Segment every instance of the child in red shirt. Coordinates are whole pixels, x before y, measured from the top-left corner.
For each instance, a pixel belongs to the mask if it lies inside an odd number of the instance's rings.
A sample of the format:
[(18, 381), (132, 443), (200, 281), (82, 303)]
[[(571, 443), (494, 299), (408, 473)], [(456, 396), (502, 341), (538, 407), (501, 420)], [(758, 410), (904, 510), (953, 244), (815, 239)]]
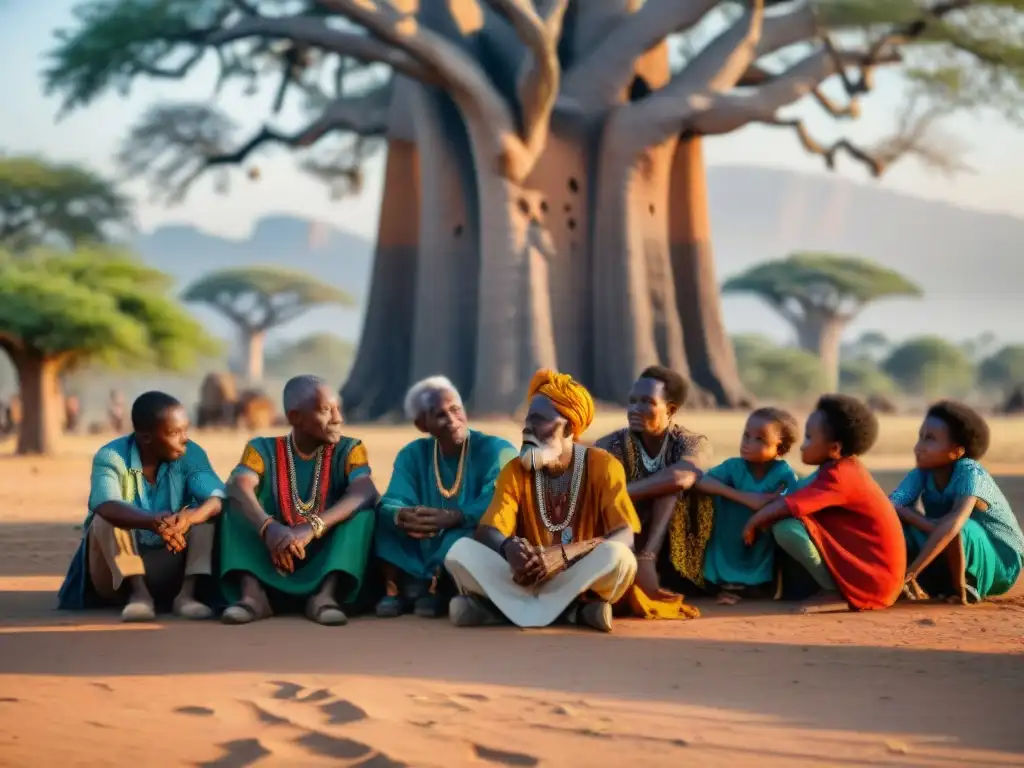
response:
[(854, 398), (840, 395), (824, 395), (818, 402), (815, 410), (807, 420), (801, 452), (802, 462), (820, 468), (801, 488), (768, 505), (751, 518), (744, 531), (744, 540), (751, 544), (758, 532), (771, 526), (776, 542), (815, 578), (826, 592), (837, 591), (853, 610), (866, 610), (890, 607), (901, 593), (906, 571), (906, 548), (900, 521), (891, 502), (858, 458), (877, 441), (878, 421), (869, 408)]

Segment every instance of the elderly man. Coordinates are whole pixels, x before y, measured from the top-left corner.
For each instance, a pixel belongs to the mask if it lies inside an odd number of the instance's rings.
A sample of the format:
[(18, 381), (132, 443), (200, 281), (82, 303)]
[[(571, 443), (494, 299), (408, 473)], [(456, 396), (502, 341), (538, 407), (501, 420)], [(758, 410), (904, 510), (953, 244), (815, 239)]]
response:
[(343, 436), (338, 398), (325, 382), (315, 376), (298, 376), (285, 384), (283, 399), (291, 434), (279, 437), (251, 439), (227, 485), (230, 504), (222, 520), (221, 570), (224, 592), (234, 603), (222, 616), (227, 624), (245, 624), (272, 615), (273, 607), (303, 600), (306, 617), (322, 625), (344, 625), (348, 620), (340, 604), (355, 598), (361, 587), (372, 540), (374, 517), (371, 509), (378, 499), (365, 448), (359, 440)]
[(173, 612), (191, 620), (211, 617), (211, 608), (195, 599), (196, 579), (211, 575), (214, 535), (212, 520), (221, 512), (224, 487), (201, 447), (188, 440), (189, 418), (181, 402), (164, 393), (154, 391), (138, 396), (131, 409), (133, 432), (104, 445), (94, 456), (84, 536), (58, 595), (60, 609), (82, 609), (96, 605), (123, 604), (122, 617), (126, 622), (154, 620), (156, 600), (173, 596)]
[(464, 538), (453, 545), (444, 563), (462, 594), (451, 601), (450, 618), (457, 627), (501, 622), (503, 616), (520, 627), (543, 627), (564, 616), (569, 622), (608, 632), (612, 630), (612, 605), (625, 595), (635, 576), (637, 564), (632, 551), (634, 535), (641, 527), (629, 496), (622, 464), (602, 449), (583, 447), (577, 440), (593, 421), (594, 405), (589, 392), (568, 375), (540, 369), (530, 383), (520, 459), (507, 464), (498, 477), (494, 498), (483, 518), (474, 540)]
[(375, 609), (379, 617), (394, 617), (413, 609), (417, 616), (430, 617), (441, 615), (446, 607), (438, 588), (445, 556), (456, 541), (473, 533), (494, 494), (495, 482), (502, 467), (518, 455), (514, 445), (503, 439), (469, 429), (461, 396), (447, 378), (436, 375), (412, 386), (405, 399), (405, 415), (426, 435), (405, 446), (396, 459), (390, 483), (380, 503), (375, 539), (375, 552), (384, 565), (386, 593)]
[(669, 583), (703, 587), (704, 555), (712, 529), (713, 509), (711, 498), (690, 491), (699, 478), (696, 462), (706, 443), (706, 439), (672, 422), (687, 397), (688, 384), (678, 373), (662, 366), (652, 366), (642, 372), (629, 393), (628, 426), (598, 440), (596, 445), (608, 451), (624, 464), (629, 494), (635, 505), (642, 527), (637, 546), (638, 571), (635, 588), (629, 593), (627, 602), (634, 614), (650, 618), (690, 618), (699, 616), (698, 610), (684, 603), (682, 597), (662, 588), (662, 575)]

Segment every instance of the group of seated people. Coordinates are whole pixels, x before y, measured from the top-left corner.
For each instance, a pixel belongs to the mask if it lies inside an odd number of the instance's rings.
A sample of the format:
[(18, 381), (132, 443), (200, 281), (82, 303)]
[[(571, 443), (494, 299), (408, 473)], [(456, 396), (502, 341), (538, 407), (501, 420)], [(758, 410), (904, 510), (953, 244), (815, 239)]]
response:
[(821, 396), (803, 431), (800, 459), (818, 470), (801, 480), (784, 458), (801, 436), (794, 417), (775, 407), (752, 411), (740, 439), (739, 455), (705, 471), (701, 466), (706, 440), (675, 423), (688, 383), (672, 370), (651, 366), (640, 375), (629, 394), (628, 426), (589, 445), (581, 440), (594, 418), (594, 402), (585, 387), (568, 375), (541, 369), (528, 386), (520, 449), (501, 438), (470, 429), (460, 394), (445, 377), (432, 377), (410, 388), (404, 412), (422, 434), (397, 455), (390, 483), (380, 497), (363, 442), (344, 434), (338, 396), (322, 380), (306, 375), (289, 380), (282, 393), (290, 434), (249, 440), (225, 485), (201, 448), (187, 437), (189, 419), (181, 403), (161, 391), (142, 394), (131, 409), (133, 432), (106, 445), (94, 456), (85, 532), (58, 597), (61, 609), (120, 604), (124, 621), (152, 621), (159, 604), (188, 619), (209, 619), (221, 608), (224, 623), (247, 624), (294, 608), (321, 625), (344, 625), (348, 612), (372, 605), (378, 617), (447, 615), (455, 626), (510, 624), (542, 628), (558, 621), (611, 632), (614, 617), (687, 618), (699, 615), (686, 596), (715, 593), (721, 603), (802, 592), (804, 610), (842, 601), (852, 610), (886, 609), (899, 598), (941, 597), (964, 604), (1007, 592), (1021, 576), (1024, 535), (998, 485), (979, 463), (989, 444), (988, 425), (962, 403), (943, 401), (928, 409), (914, 450), (917, 466), (888, 498), (859, 459), (877, 441), (878, 421), (868, 406), (843, 394)]

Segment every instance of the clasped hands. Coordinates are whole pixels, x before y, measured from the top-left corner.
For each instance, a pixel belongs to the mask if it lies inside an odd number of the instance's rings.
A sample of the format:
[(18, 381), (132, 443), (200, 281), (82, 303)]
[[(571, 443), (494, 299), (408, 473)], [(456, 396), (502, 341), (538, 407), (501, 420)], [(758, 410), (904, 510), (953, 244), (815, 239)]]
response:
[(287, 573), (293, 573), (295, 568), (295, 561), (305, 560), (306, 548), (315, 538), (314, 529), (309, 523), (302, 523), (293, 527), (287, 526), (275, 521), (270, 523), (264, 534), (264, 542), (270, 556), (272, 564), (280, 571)]
[(198, 508), (185, 508), (176, 513), (166, 513), (158, 515), (153, 519), (153, 530), (162, 538), (167, 549), (174, 553), (179, 553), (185, 550), (187, 542), (186, 536), (191, 527), (202, 522), (198, 518), (199, 512)]
[(523, 538), (515, 537), (505, 547), (505, 557), (512, 571), (514, 582), (521, 586), (529, 586), (541, 583), (560, 572), (565, 565), (562, 548), (558, 545), (546, 548), (532, 545)]
[(753, 546), (758, 533), (768, 522), (761, 513), (768, 505), (779, 500), (782, 496), (783, 487), (780, 487), (773, 492), (763, 493), (748, 493), (746, 505), (756, 512), (747, 520), (742, 533), (743, 542), (747, 546)]
[(395, 517), (395, 525), (413, 539), (424, 539), (431, 538), (448, 529), (459, 527), (464, 523), (463, 513), (457, 509), (444, 509), (418, 506), (400, 508)]

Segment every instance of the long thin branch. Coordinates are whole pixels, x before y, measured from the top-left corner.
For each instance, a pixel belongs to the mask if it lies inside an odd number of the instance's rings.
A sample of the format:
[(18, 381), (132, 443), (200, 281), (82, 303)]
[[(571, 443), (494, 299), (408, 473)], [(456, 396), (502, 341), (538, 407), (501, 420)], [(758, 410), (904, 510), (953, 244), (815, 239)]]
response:
[(633, 79), (636, 60), (674, 33), (690, 29), (718, 5), (718, 0), (647, 0), (642, 6), (623, 23), (616, 26), (601, 43), (574, 65), (566, 74), (563, 81), (562, 93), (586, 110), (602, 109), (618, 101)]
[(773, 118), (764, 122), (770, 125), (789, 128), (794, 131), (806, 151), (823, 158), (828, 169), (833, 171), (839, 152), (845, 152), (853, 158), (867, 167), (873, 176), (877, 178), (882, 175), (892, 160), (881, 157), (862, 148), (845, 138), (840, 139), (829, 145), (825, 145), (815, 140), (801, 120), (797, 119), (787, 119)]

